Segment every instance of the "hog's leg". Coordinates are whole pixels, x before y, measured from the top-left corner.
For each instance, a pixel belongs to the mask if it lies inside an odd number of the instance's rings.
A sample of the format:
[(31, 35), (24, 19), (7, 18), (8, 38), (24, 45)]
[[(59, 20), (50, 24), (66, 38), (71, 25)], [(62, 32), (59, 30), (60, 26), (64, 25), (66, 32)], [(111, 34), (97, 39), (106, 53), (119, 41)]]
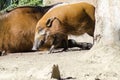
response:
[(52, 45), (48, 53), (48, 54), (52, 53), (55, 47), (56, 46)]
[(2, 56), (7, 55), (6, 51), (1, 51), (0, 49), (0, 56)]
[(55, 46), (57, 43), (57, 39), (56, 35), (54, 35), (52, 43), (52, 46), (51, 46), (49, 51), (48, 54), (52, 53), (55, 48)]
[(68, 41), (66, 40), (61, 41), (63, 42), (63, 50), (61, 51), (67, 51), (68, 49)]

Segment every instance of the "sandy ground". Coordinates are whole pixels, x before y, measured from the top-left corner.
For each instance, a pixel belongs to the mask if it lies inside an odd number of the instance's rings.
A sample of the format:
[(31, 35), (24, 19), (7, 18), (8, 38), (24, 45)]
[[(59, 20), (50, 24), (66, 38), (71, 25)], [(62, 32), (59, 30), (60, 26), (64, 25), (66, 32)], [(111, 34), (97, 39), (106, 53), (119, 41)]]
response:
[[(75, 79), (69, 79), (72, 80), (119, 80), (120, 78), (120, 60), (119, 58), (120, 56), (108, 53), (106, 54), (102, 54), (98, 56), (97, 55), (92, 56), (91, 57), (92, 53), (91, 54), (87, 51), (69, 51), (68, 52), (49, 54), (43, 54), (47, 52), (43, 52), (28, 53), (24, 53), (8, 54), (10, 55), (0, 57), (0, 80), (50, 80), (50, 77), (48, 76), (40, 76), (43, 74), (50, 68), (51, 68), (53, 64), (58, 64), (60, 69), (61, 77), (64, 78), (71, 77)], [(99, 55), (99, 52), (98, 53)]]
[[(49, 76), (47, 76), (49, 71), (54, 64), (56, 64), (59, 66), (61, 77), (64, 78), (70, 77), (74, 79), (64, 79), (67, 80), (120, 80), (120, 55), (118, 51), (116, 54), (116, 50), (110, 50), (110, 48), (108, 48), (108, 51), (104, 53), (99, 52), (99, 50), (103, 50), (103, 48), (100, 48), (97, 53), (90, 50), (82, 50), (82, 51), (75, 48), (73, 49), (69, 49), (71, 50), (67, 52), (48, 54), (45, 53), (47, 52), (36, 52), (24, 53), (20, 53), (10, 54), (6, 56), (1, 56), (0, 59), (0, 80), (54, 80), (49, 78), (51, 77)], [(46, 73), (45, 74), (45, 75), (42, 74)], [(113, 51), (111, 52), (109, 51)]]

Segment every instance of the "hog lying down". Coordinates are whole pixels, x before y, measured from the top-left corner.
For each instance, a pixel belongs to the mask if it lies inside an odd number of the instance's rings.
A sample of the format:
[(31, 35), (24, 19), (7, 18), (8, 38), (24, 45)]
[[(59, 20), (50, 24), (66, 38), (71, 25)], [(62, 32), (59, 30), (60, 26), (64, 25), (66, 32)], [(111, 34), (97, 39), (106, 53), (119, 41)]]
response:
[[(83, 2), (79, 3), (78, 3), (63, 5), (55, 7), (54, 7), (47, 12), (38, 22), (36, 26), (34, 42), (32, 50), (37, 50), (45, 44), (48, 43), (52, 45), (49, 53), (51, 53), (54, 48), (62, 44), (64, 49), (62, 50), (64, 51), (68, 49), (68, 46), (75, 46), (83, 48), (88, 48), (88, 49), (93, 45), (89, 43), (80, 43), (78, 44), (74, 43), (74, 40), (68, 40), (68, 35), (74, 35), (79, 36), (85, 33), (93, 37), (94, 36), (95, 22), (95, 7), (93, 5)], [(72, 44), (69, 44), (70, 43)]]
[(3, 54), (10, 53), (27, 52), (31, 52), (32, 46), (33, 46), (35, 31), (35, 27), (37, 23), (47, 11), (51, 8), (56, 5), (61, 4), (62, 3), (57, 3), (52, 5), (46, 6), (22, 6), (14, 8), (15, 9), (8, 10), (4, 12), (0, 13), (0, 53)]

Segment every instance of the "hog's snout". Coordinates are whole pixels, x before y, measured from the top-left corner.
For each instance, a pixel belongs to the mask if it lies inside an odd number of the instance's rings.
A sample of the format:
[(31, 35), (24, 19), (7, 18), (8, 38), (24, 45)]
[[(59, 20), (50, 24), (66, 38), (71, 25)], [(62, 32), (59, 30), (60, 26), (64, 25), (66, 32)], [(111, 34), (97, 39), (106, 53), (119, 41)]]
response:
[(43, 45), (45, 41), (43, 40), (35, 40), (34, 44), (33, 45), (32, 51), (36, 51)]

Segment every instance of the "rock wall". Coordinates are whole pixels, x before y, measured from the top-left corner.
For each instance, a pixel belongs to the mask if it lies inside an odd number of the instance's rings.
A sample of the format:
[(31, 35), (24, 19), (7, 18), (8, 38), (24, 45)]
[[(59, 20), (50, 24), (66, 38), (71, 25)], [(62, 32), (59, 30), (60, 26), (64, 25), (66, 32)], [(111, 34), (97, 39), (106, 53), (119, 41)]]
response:
[(115, 44), (118, 45), (120, 42), (120, 33), (119, 35), (120, 27), (120, 17), (119, 19), (120, 15), (120, 10), (119, 12), (120, 7), (119, 4), (120, 6), (120, 1), (118, 0), (108, 0), (102, 1), (104, 0), (100, 0), (97, 2), (96, 11), (96, 24), (95, 28), (96, 26), (95, 32), (96, 36), (100, 34), (101, 35), (101, 39), (100, 43), (101, 42), (100, 44), (104, 44), (104, 45), (106, 44), (108, 45), (113, 44), (111, 45)]

